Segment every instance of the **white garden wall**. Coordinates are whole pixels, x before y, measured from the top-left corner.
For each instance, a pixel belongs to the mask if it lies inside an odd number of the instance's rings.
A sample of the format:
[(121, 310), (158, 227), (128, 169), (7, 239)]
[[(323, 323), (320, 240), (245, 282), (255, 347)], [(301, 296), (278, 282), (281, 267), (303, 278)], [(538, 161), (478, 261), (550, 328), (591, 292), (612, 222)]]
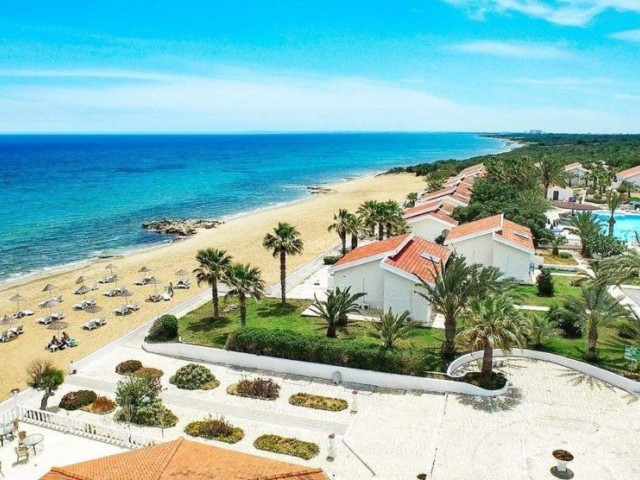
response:
[[(554, 363), (588, 375), (634, 394), (640, 394), (640, 382), (632, 380), (589, 364), (553, 354), (538, 351), (523, 349), (515, 349), (506, 355), (497, 348), (494, 352), (494, 358), (503, 357), (507, 358), (511, 357), (526, 358)], [(483, 351), (479, 351), (464, 355), (454, 360), (448, 367), (447, 372), (450, 375), (458, 368), (472, 361), (481, 359), (483, 355)]]
[(491, 391), (463, 382), (430, 378), (400, 375), (307, 362), (297, 361), (237, 352), (180, 343), (144, 343), (143, 348), (149, 352), (195, 361), (222, 364), (302, 376), (331, 380), (334, 373), (339, 372), (343, 382), (370, 385), (389, 388), (419, 390), (429, 392), (452, 393), (487, 396), (495, 396), (505, 394), (508, 389), (508, 383), (500, 390)]

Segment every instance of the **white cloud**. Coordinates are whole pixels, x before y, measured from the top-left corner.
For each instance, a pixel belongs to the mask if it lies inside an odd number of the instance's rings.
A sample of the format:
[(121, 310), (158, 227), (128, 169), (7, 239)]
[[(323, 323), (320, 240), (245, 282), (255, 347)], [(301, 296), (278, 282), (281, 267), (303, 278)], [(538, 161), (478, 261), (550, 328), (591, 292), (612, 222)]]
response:
[(492, 41), (473, 41), (455, 45), (453, 48), (457, 50), (470, 53), (511, 58), (557, 60), (574, 58), (573, 54), (567, 50), (557, 45), (531, 43)]
[[(621, 116), (614, 104), (611, 111), (526, 105), (517, 108), (464, 104), (433, 95), (416, 87), (405, 87), (361, 78), (316, 76), (303, 74), (267, 75), (247, 70), (227, 70), (222, 75), (167, 75), (162, 73), (112, 70), (43, 71), (1, 72), (0, 95), (0, 132), (183, 132), (298, 131), (493, 131), (540, 129), (551, 131), (636, 131), (640, 120), (640, 111)], [(128, 82), (108, 80), (115, 79), (134, 79)]]
[(482, 19), (487, 13), (494, 12), (502, 14), (514, 12), (545, 20), (552, 23), (569, 26), (584, 26), (600, 14), (608, 10), (613, 10), (621, 12), (640, 12), (640, 1), (636, 0), (442, 0), (448, 3), (468, 11), (473, 18)]
[(640, 29), (636, 29), (632, 30), (628, 30), (613, 33), (608, 36), (615, 39), (629, 42), (640, 43)]

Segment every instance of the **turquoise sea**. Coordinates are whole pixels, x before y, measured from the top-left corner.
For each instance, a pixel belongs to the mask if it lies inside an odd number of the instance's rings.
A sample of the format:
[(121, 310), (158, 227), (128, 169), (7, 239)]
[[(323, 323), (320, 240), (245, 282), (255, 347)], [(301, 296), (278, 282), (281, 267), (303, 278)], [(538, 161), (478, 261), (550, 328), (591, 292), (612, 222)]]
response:
[(170, 240), (166, 237), (142, 231), (142, 221), (161, 218), (205, 218), (222, 219), (231, 215), (298, 199), (308, 194), (306, 187), (353, 177), (394, 167), (451, 158), (458, 159), (503, 151), (509, 148), (504, 141), (471, 134), (424, 134), (374, 133), (366, 134), (150, 135), (0, 135), (0, 282), (42, 269), (113, 254)]

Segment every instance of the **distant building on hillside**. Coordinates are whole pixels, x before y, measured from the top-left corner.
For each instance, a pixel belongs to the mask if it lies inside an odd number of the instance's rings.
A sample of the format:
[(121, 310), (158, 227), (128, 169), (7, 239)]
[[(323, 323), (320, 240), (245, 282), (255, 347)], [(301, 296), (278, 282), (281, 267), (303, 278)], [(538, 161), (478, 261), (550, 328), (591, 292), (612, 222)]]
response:
[(640, 186), (640, 166), (636, 166), (618, 173), (614, 176), (613, 184), (614, 188), (619, 187), (623, 182), (627, 182), (635, 186)]

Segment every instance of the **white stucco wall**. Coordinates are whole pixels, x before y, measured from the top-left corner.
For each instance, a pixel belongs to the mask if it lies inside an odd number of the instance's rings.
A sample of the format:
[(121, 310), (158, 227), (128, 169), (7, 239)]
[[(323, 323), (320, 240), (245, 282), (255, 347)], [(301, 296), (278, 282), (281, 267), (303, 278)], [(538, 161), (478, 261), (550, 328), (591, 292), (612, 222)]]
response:
[(556, 192), (558, 192), (558, 196), (555, 200), (560, 201), (567, 201), (570, 197), (574, 196), (573, 188), (565, 188), (557, 186), (550, 186), (548, 190), (548, 200), (554, 200), (554, 194)]
[(492, 266), (494, 259), (493, 253), (494, 249), (494, 243), (492, 239), (492, 233), (486, 233), (488, 234), (461, 241), (456, 241), (450, 244), (454, 251), (460, 255), (463, 255), (466, 259), (468, 264), (474, 264), (478, 263), (487, 266)]
[(451, 228), (429, 216), (424, 216), (414, 221), (409, 220), (409, 226), (414, 234), (426, 240), (433, 241), (444, 231)]
[(383, 272), (380, 266), (380, 260), (374, 261), (336, 271), (333, 274), (333, 282), (329, 283), (334, 287), (338, 287), (342, 289), (351, 286), (351, 293), (357, 293), (363, 292), (367, 295), (359, 301), (369, 304), (371, 308), (383, 309), (384, 305), (384, 285)]
[(416, 287), (416, 282), (407, 279), (388, 271), (384, 271), (384, 311), (387, 312), (391, 308), (394, 314), (400, 314), (405, 311), (409, 311), (413, 320), (420, 322), (426, 322), (430, 317), (430, 310), (428, 302), (422, 297), (416, 293), (421, 287)]
[(501, 270), (505, 278), (515, 278), (518, 282), (527, 283), (531, 283), (531, 277), (529, 274), (529, 263), (534, 261), (534, 256), (522, 251), (500, 243), (495, 242), (494, 249), (494, 256), (493, 265)]
[(616, 176), (613, 184), (616, 188), (617, 187), (621, 185), (623, 181), (626, 181), (635, 185), (638, 186), (640, 185), (640, 174), (638, 174), (633, 176), (623, 179)]

